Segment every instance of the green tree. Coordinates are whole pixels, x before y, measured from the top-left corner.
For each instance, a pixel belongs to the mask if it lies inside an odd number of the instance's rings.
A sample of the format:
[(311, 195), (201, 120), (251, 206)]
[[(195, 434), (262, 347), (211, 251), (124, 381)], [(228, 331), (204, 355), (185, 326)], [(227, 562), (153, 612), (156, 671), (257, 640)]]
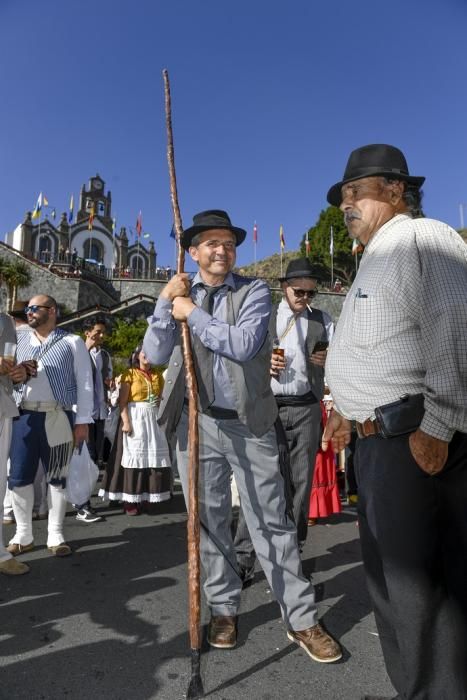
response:
[(116, 321), (111, 334), (106, 342), (106, 346), (110, 350), (112, 354), (122, 358), (129, 358), (136, 347), (143, 340), (145, 332), (147, 328), (147, 323), (145, 319), (129, 320), (118, 318)]
[[(320, 269), (326, 277), (331, 278), (330, 231), (333, 226), (334, 251), (333, 262), (334, 277), (340, 277), (347, 283), (351, 282), (355, 273), (355, 259), (352, 255), (352, 241), (349, 236), (344, 221), (343, 213), (336, 207), (330, 206), (326, 209), (321, 211), (317, 223), (308, 232), (310, 248), (309, 260)], [(306, 257), (306, 233), (300, 247), (301, 254)]]
[(30, 272), (28, 266), (22, 261), (15, 261), (9, 262), (2, 259), (0, 261), (0, 281), (6, 284), (7, 288), (7, 309), (8, 311), (12, 309), (16, 300), (18, 288), (26, 286), (30, 284), (31, 278)]

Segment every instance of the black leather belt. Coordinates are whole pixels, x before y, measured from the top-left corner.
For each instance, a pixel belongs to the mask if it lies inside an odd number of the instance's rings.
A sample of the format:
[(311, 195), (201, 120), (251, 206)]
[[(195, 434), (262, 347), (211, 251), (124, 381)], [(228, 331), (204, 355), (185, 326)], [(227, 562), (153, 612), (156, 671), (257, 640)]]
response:
[[(218, 420), (225, 420), (238, 419), (238, 415), (237, 411), (230, 409), (223, 408), (215, 406), (210, 406), (203, 411), (199, 411), (208, 416)], [(188, 399), (184, 398), (184, 404), (188, 407)]]

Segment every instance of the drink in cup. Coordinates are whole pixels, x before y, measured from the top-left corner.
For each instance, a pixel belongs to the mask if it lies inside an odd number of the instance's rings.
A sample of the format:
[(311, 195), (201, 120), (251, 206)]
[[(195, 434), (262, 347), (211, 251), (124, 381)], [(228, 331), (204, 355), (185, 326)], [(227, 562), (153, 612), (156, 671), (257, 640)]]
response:
[(16, 343), (6, 342), (4, 345), (3, 358), (13, 363), (15, 361), (16, 349)]

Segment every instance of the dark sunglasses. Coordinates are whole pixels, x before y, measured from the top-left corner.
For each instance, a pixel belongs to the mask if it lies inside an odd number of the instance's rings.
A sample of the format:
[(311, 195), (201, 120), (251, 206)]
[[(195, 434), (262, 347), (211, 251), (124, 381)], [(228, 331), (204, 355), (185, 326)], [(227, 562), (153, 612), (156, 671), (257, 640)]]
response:
[(34, 313), (38, 311), (38, 309), (42, 308), (46, 308), (48, 309), (53, 308), (50, 306), (33, 304), (35, 305), (30, 305), (25, 307), (24, 309), (24, 313)]
[(314, 298), (318, 292), (317, 290), (307, 290), (299, 289), (295, 288), (290, 285), (289, 286), (292, 290), (296, 298), (300, 299), (306, 297), (310, 298)]

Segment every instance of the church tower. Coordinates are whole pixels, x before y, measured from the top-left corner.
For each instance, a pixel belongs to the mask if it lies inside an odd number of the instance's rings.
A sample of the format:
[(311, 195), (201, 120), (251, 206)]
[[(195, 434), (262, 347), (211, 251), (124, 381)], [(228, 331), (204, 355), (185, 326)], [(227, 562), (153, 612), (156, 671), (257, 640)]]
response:
[(89, 219), (92, 208), (94, 208), (94, 216), (99, 218), (102, 223), (108, 230), (112, 230), (111, 197), (111, 192), (109, 191), (105, 195), (105, 183), (100, 176), (97, 174), (89, 180), (87, 190), (83, 184), (80, 193), (79, 209), (77, 213), (77, 222), (85, 221)]

